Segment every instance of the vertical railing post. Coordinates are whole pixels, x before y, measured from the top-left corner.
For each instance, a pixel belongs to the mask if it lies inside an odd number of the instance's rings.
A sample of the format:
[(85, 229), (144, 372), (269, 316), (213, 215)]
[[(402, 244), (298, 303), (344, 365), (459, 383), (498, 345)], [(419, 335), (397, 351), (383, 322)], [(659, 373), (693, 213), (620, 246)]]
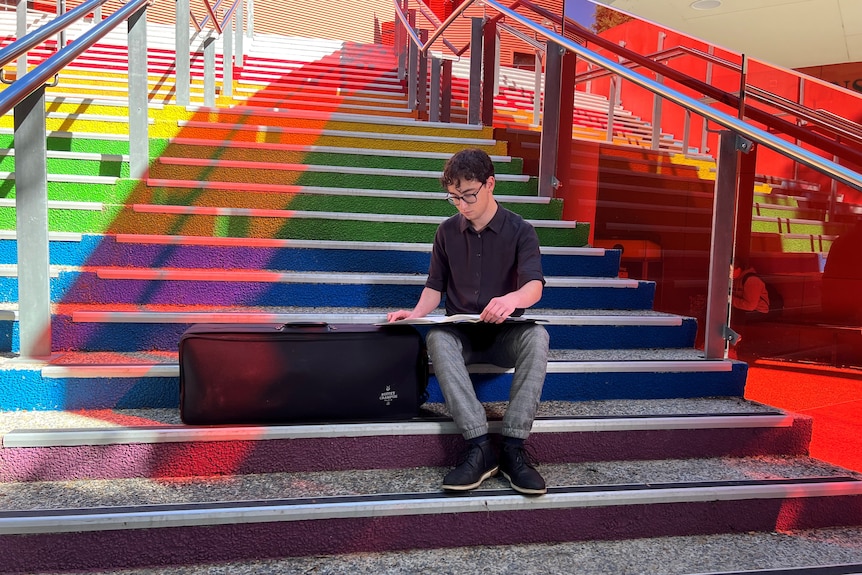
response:
[(41, 86), (14, 107), (14, 138), (16, 157), (15, 175), (16, 195), (16, 212), (20, 357), (25, 358), (48, 358), (51, 354), (51, 301), (49, 265), (46, 124), (45, 87)]
[[(16, 7), (16, 38), (19, 39), (24, 37), (27, 33), (27, 8), (28, 0), (18, 0)], [(27, 73), (28, 63), (27, 64), (28, 54), (24, 54), (17, 59), (16, 68), (16, 77), (21, 78)]]
[(431, 67), (429, 91), (430, 102), (429, 103), (429, 122), (440, 122), (440, 116), (441, 80), (441, 59), (437, 57), (432, 56), (431, 61)]
[(615, 118), (615, 110), (619, 83), (621, 79), (617, 76), (611, 76), (609, 80), (608, 110), (606, 132), (606, 141), (611, 142), (613, 141), (613, 137)]
[[(495, 77), (497, 44), (497, 32), (496, 21), (488, 18), (483, 25), (483, 32), (481, 58), (482, 70), (481, 123), (486, 126), (493, 126), (495, 86), (497, 78)], [(471, 50), (471, 58), (477, 53)]]
[[(408, 106), (409, 110), (416, 110), (418, 105), (417, 98), (418, 70), (419, 48), (410, 38), (408, 44), (407, 62), (406, 66), (407, 80)], [(409, 23), (411, 27), (415, 27), (415, 10), (409, 10), (407, 14)]]
[[(398, 78), (403, 81), (406, 76), (406, 63), (407, 55), (406, 42), (408, 41), (407, 34), (400, 19), (396, 15), (395, 19), (394, 38), (395, 49), (398, 61)], [(399, 2), (402, 11), (406, 14), (404, 7), (404, 4)]]
[(190, 62), (191, 58), (190, 51), (190, 0), (176, 0), (175, 50), (176, 74), (175, 84), (176, 96), (176, 103), (181, 106), (188, 106), (190, 102)]
[[(700, 151), (701, 154), (706, 154), (709, 152), (708, 143), (709, 132), (708, 119), (702, 118), (701, 140)], [(708, 60), (706, 65), (705, 80), (707, 84), (712, 85), (713, 65), (712, 61)], [(708, 49), (708, 55), (714, 55), (714, 46), (710, 45)]]
[[(658, 150), (660, 146), (661, 137), (662, 115), (662, 110), (663, 98), (658, 94), (653, 94), (653, 101), (652, 123), (651, 144), (651, 149)], [(657, 50), (659, 52), (663, 50), (664, 41), (666, 36), (665, 32), (659, 32), (659, 36)], [(663, 76), (656, 73), (656, 83), (663, 83)]]
[(149, 163), (148, 102), (147, 28), (146, 23), (147, 7), (145, 5), (127, 20), (128, 32), (128, 73), (129, 105), (128, 109), (129, 119), (130, 173), (132, 178), (140, 178), (146, 173)]
[[(418, 56), (417, 100), (417, 108), (420, 119), (427, 119), (428, 107), (428, 54), (419, 51)], [(422, 28), (419, 32), (420, 40), (424, 46), (428, 39), (428, 31)]]
[(555, 174), (556, 166), (557, 147), (559, 135), (559, 121), (561, 90), (562, 48), (548, 39), (546, 49), (544, 105), (542, 120), (538, 183), (539, 197), (553, 197), (554, 191), (559, 184)]
[(247, 0), (247, 24), (246, 33), (248, 38), (253, 38), (254, 34), (254, 0)]
[(738, 152), (750, 149), (751, 143), (732, 131), (722, 131), (720, 134), (714, 195), (706, 315), (704, 330), (705, 339), (704, 350), (706, 359), (720, 359), (725, 357), (726, 339), (734, 340), (728, 326), (729, 296), (731, 281), (730, 267), (732, 262), (734, 235), (734, 215), (738, 175)]
[(239, 68), (244, 66), (244, 6), (245, 0), (239, 0), (235, 11), (236, 45), (236, 64)]
[[(67, 38), (67, 33), (65, 29), (60, 32), (58, 38), (58, 42), (57, 51), (61, 50), (66, 44)], [(66, 12), (66, 4), (65, 0), (57, 0), (57, 7), (56, 12), (58, 17), (62, 15)]]
[(542, 80), (542, 52), (539, 50), (535, 50), (535, 64), (534, 87), (533, 112), (533, 124), (538, 126), (540, 122), (541, 112), (541, 103), (543, 83)]
[(215, 39), (210, 30), (207, 34), (204, 40), (204, 105), (208, 107), (214, 107), (216, 99), (215, 94)]
[(483, 54), (482, 47), (483, 30), (484, 18), (480, 17), (472, 18), (470, 53), (470, 71), (468, 105), (468, 124), (477, 125), (481, 122), (480, 113), (481, 91), (481, 75)]
[(451, 119), (452, 85), (452, 61), (447, 59), (442, 62), (441, 97), (441, 107), (440, 122), (450, 123)]
[(560, 99), (558, 107), (558, 134), (556, 170), (556, 178), (565, 191), (570, 182), (573, 124), (574, 95), (575, 89), (576, 53), (566, 51), (563, 55), (561, 64)]
[(229, 21), (224, 23), (222, 30), (223, 49), (222, 82), (222, 94), (227, 97), (233, 97), (233, 21)]

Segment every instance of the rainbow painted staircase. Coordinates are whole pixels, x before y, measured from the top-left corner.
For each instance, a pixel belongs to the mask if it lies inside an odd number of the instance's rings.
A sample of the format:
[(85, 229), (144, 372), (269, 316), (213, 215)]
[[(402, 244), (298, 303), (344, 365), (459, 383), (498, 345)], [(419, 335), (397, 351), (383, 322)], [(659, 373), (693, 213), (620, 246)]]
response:
[[(407, 109), (392, 54), (382, 47), (258, 36), (234, 87), (238, 99), (211, 109), (174, 106), (158, 58), (152, 59), (151, 168), (145, 180), (128, 179), (126, 111), (121, 99), (103, 97), (123, 66), (123, 46), (105, 42), (97, 62), (79, 62), (49, 94), (49, 193), (54, 357), (45, 363), (8, 359), (0, 367), (0, 564), (10, 573), (223, 562), (353, 552), (763, 531), (860, 524), (862, 484), (857, 476), (806, 457), (812, 420), (742, 400), (747, 365), (733, 360), (707, 361), (693, 346), (696, 324), (691, 317), (653, 312), (654, 283), (618, 277), (620, 252), (585, 245), (588, 224), (562, 220), (560, 201), (537, 198), (535, 184), (489, 128), (418, 123)], [(477, 491), (457, 498), (440, 493), (439, 480), (462, 446), (433, 377), (423, 417), (411, 421), (272, 426), (189, 427), (179, 423), (177, 341), (184, 328), (198, 322), (381, 322), (387, 310), (413, 305), (423, 285), (434, 229), (451, 211), (436, 183), (445, 158), (467, 145), (491, 152), (498, 170), (498, 201), (534, 222), (541, 239), (547, 289), (532, 314), (547, 319), (553, 350), (543, 400), (530, 444), (551, 487), (547, 496), (525, 499), (494, 478)], [(16, 234), (14, 227), (14, 155), (7, 116), (2, 119), (4, 194), (0, 245), (4, 343), (8, 358), (17, 352)], [(472, 368), (480, 396), (496, 422), (507, 399), (508, 371), (484, 365)], [(158, 43), (158, 26), (148, 33)]]

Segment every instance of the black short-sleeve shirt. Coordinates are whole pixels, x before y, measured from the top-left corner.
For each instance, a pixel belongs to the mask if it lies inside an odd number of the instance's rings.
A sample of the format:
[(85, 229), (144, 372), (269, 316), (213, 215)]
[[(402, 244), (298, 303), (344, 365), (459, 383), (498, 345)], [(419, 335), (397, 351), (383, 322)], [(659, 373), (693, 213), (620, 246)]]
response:
[[(545, 282), (542, 271), (538, 237), (533, 227), (520, 216), (498, 205), (497, 212), (487, 226), (478, 234), (471, 226), (470, 222), (459, 213), (447, 219), (438, 227), (433, 245), (428, 277), (425, 286), (445, 294), (446, 315), (463, 313), (478, 314), (485, 308), (491, 299), (515, 291), (533, 279)], [(511, 315), (520, 316), (524, 310), (518, 309)]]

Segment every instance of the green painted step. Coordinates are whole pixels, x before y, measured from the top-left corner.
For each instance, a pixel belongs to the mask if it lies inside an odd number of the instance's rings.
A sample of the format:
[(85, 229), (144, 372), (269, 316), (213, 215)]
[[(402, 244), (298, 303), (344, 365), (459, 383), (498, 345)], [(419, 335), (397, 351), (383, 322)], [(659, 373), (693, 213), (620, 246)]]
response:
[[(129, 144), (127, 139), (122, 140), (116, 139), (104, 139), (89, 137), (68, 133), (68, 137), (64, 135), (47, 136), (46, 144), (48, 151), (62, 151), (125, 155), (129, 155)], [(14, 148), (14, 138), (12, 134), (0, 134), (0, 148)], [(151, 153), (155, 150), (160, 154), (164, 146), (160, 145), (158, 141), (151, 139), (150, 143)]]
[[(298, 214), (288, 218), (233, 215), (218, 215), (139, 213), (129, 206), (105, 206), (101, 212), (60, 209), (49, 209), (49, 231), (54, 232), (129, 234), (186, 235), (210, 237), (241, 237), (351, 241), (432, 243), (439, 221), (424, 222), (420, 215), (417, 222), (393, 221), (372, 221), (352, 219), (332, 219), (325, 217), (308, 217)], [(540, 242), (544, 246), (581, 247), (587, 245), (589, 224), (580, 223), (575, 227), (552, 228), (536, 227)], [(0, 229), (15, 230), (15, 208), (0, 207)], [(391, 220), (404, 220), (392, 215)]]
[[(414, 191), (440, 191), (439, 175), (417, 175), (385, 173), (357, 173), (315, 172), (313, 168), (296, 170), (260, 167), (252, 169), (248, 167), (240, 167), (234, 168), (221, 165), (205, 166), (171, 165), (156, 161), (151, 168), (149, 177), (157, 179), (230, 182), (258, 184), (339, 187), (354, 189), (368, 189)], [(532, 177), (527, 182), (498, 180), (495, 186), (499, 194), (534, 196), (538, 195), (537, 179)]]
[[(86, 176), (107, 176), (128, 178), (130, 174), (129, 163), (118, 159), (87, 159), (79, 158), (75, 159), (57, 158), (48, 157), (47, 162), (47, 174), (68, 174)], [(7, 156), (0, 158), (0, 172), (15, 172), (15, 156)]]
[[(89, 202), (109, 204), (123, 204), (134, 200), (132, 194), (139, 186), (141, 190), (146, 187), (144, 183), (138, 180), (126, 179), (120, 179), (114, 184), (110, 184), (78, 182), (59, 182), (49, 181), (47, 187), (48, 201), (66, 201)], [(9, 198), (16, 197), (15, 180), (6, 180), (0, 184), (0, 197)]]
[(786, 218), (772, 218), (765, 220), (754, 217), (752, 224), (752, 232), (779, 233), (801, 234), (824, 235), (836, 235), (846, 230), (846, 226), (840, 224), (823, 222), (818, 222), (807, 220), (789, 220)]
[[(193, 189), (163, 187), (151, 187), (134, 196), (135, 202), (171, 205), (189, 205), (223, 207), (233, 207), (365, 213), (441, 216), (447, 217), (456, 213), (456, 209), (446, 201), (442, 190), (435, 194), (428, 193), (426, 198), (408, 198), (340, 194), (288, 193), (271, 192), (265, 193), (251, 193), (241, 190)], [(553, 199), (546, 202), (531, 202), (527, 203), (507, 201), (507, 196), (499, 194), (495, 196), (505, 207), (527, 219), (547, 219), (558, 220), (562, 218), (563, 200)]]
[[(358, 153), (332, 153), (313, 151), (296, 151), (273, 149), (260, 149), (252, 147), (244, 147), (240, 144), (228, 146), (208, 145), (195, 145), (170, 143), (160, 155), (165, 156), (192, 158), (205, 158), (247, 161), (263, 161), (290, 164), (301, 164), (407, 170), (442, 171), (447, 158), (429, 157), (411, 157), (394, 153), (390, 155), (375, 155)], [(494, 163), (496, 174), (521, 174), (523, 169), (523, 160), (513, 157), (511, 162), (499, 161)]]

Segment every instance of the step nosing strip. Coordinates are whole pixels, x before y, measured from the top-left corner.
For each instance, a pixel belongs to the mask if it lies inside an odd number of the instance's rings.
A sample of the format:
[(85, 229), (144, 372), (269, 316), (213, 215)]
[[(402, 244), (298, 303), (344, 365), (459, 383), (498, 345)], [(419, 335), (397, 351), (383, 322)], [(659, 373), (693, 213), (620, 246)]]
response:
[[(411, 422), (284, 425), (259, 426), (251, 425), (215, 427), (161, 426), (133, 428), (116, 428), (24, 429), (12, 430), (3, 436), (3, 448), (59, 447), (202, 442), (254, 441), (349, 438), (459, 434), (457, 427), (449, 419), (438, 421), (415, 421)], [(793, 416), (768, 412), (747, 414), (697, 415), (693, 414), (616, 417), (611, 416), (536, 418), (531, 433), (573, 433), (622, 431), (775, 428), (790, 427), (793, 423)], [(502, 422), (495, 420), (489, 423), (491, 433), (499, 433), (502, 429)]]
[[(321, 314), (284, 312), (238, 312), (222, 311), (200, 312), (144, 311), (88, 311), (79, 310), (71, 312), (73, 322), (88, 323), (98, 322), (105, 323), (286, 323), (298, 321), (325, 321), (329, 323), (373, 324), (385, 321), (385, 314), (355, 313), (325, 313)], [(532, 313), (528, 316), (547, 325), (596, 326), (675, 327), (682, 325), (682, 318), (671, 316), (592, 316), (588, 315), (570, 316), (544, 316)]]
[[(214, 158), (192, 158), (169, 156), (158, 157), (158, 162), (165, 165), (176, 165), (194, 167), (245, 169), (250, 169), (270, 171), (299, 171), (305, 173), (334, 173), (341, 174), (402, 177), (409, 178), (427, 178), (439, 180), (443, 171), (378, 168), (351, 166), (311, 164), (297, 164), (248, 160), (229, 160)], [(497, 174), (496, 180), (501, 181), (524, 182), (529, 181), (530, 176), (513, 174)]]
[(182, 120), (177, 122), (178, 127), (184, 128), (225, 129), (236, 131), (249, 131), (271, 133), (278, 133), (283, 132), (293, 134), (312, 135), (318, 137), (335, 137), (388, 140), (402, 140), (412, 143), (416, 142), (433, 143), (451, 143), (492, 146), (496, 144), (497, 140), (482, 138), (447, 136), (438, 136), (393, 132), (371, 132), (310, 128), (289, 127), (260, 124), (251, 125), (216, 122), (206, 122), (190, 120)]
[[(262, 192), (319, 195), (358, 197), (386, 198), (395, 199), (416, 199), (437, 202), (445, 201), (445, 192), (440, 191), (390, 190), (363, 188), (316, 186), (309, 186), (286, 184), (256, 183), (248, 183), (237, 181), (199, 180), (186, 180), (162, 178), (147, 178), (146, 183), (148, 187), (180, 188), (185, 189), (210, 189), (220, 191)], [(526, 204), (547, 205), (551, 203), (552, 198), (547, 197), (524, 195), (499, 194), (494, 197), (499, 202), (504, 204), (515, 203)], [(339, 173), (336, 169), (333, 173)]]
[[(180, 145), (259, 149), (321, 153), (344, 155), (355, 155), (364, 156), (409, 158), (420, 159), (435, 159), (446, 160), (453, 154), (443, 152), (358, 148), (316, 145), (309, 145), (282, 143), (253, 142), (238, 140), (204, 140), (195, 138), (178, 136), (170, 139), (171, 143)], [(492, 161), (499, 163), (511, 163), (513, 160), (512, 156), (498, 155), (490, 155)]]
[[(126, 234), (116, 234), (115, 238), (118, 243), (143, 243), (181, 245), (216, 245), (250, 247), (274, 247), (320, 249), (359, 249), (379, 251), (404, 251), (431, 252), (432, 243), (388, 242), (351, 242), (340, 240), (314, 240), (236, 237)], [(602, 257), (606, 252), (605, 248), (585, 247), (567, 247), (539, 246), (542, 254), (553, 255)]]
[(846, 477), (748, 481), (704, 482), (688, 484), (649, 484), (550, 488), (542, 497), (526, 497), (511, 490), (479, 491), (466, 495), (451, 495), (444, 492), (308, 498), (293, 500), (274, 500), (126, 507), (0, 512), (0, 534), (54, 533), (199, 526), (225, 524), (325, 520), (511, 511), (537, 511), (616, 506), (744, 501), (748, 500), (851, 496), (862, 496), (862, 482)]
[[(160, 281), (176, 280), (186, 281), (241, 282), (249, 281), (267, 283), (310, 283), (326, 285), (424, 285), (428, 276), (424, 273), (407, 274), (385, 273), (361, 273), (269, 271), (262, 270), (230, 271), (215, 269), (180, 269), (101, 267), (94, 270), (99, 279), (126, 279)], [(565, 278), (549, 277), (546, 281), (546, 288), (593, 288), (630, 289), (639, 287), (638, 281), (622, 279), (603, 281), (598, 281), (594, 278), (564, 277)]]
[[(657, 372), (680, 373), (712, 373), (729, 372), (733, 370), (733, 362), (728, 360), (619, 360), (597, 361), (568, 361), (552, 360), (548, 362), (547, 373), (652, 373)], [(69, 378), (110, 378), (179, 377), (179, 365), (175, 363), (160, 363), (158, 364), (72, 365), (46, 365), (40, 367), (41, 376), (48, 379)], [(515, 370), (503, 368), (489, 364), (472, 364), (467, 368), (471, 374), (511, 374)]]

